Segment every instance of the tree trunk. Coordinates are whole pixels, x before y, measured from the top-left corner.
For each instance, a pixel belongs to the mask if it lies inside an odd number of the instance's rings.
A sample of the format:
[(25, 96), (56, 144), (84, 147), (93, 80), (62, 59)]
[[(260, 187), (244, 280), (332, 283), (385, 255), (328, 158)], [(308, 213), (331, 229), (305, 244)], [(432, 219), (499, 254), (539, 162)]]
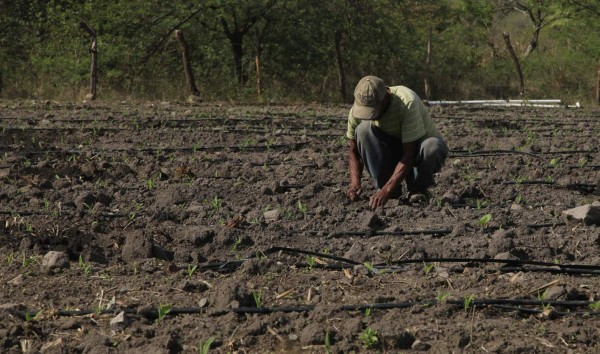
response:
[(79, 26), (89, 34), (91, 38), (91, 42), (89, 50), (91, 54), (91, 66), (90, 89), (90, 94), (86, 95), (86, 99), (92, 100), (96, 100), (97, 76), (97, 38), (96, 31), (84, 22), (83, 21), (79, 23)]
[(430, 65), (431, 61), (432, 39), (432, 29), (430, 26), (428, 36), (427, 51), (425, 64), (424, 83), (424, 90), (425, 98), (428, 102), (430, 99), (431, 94), (430, 79)]
[(262, 50), (259, 45), (256, 52), (255, 57), (256, 76), (257, 92), (258, 97), (262, 96), (261, 95), (261, 78), (260, 74), (261, 58), (261, 54)]
[(525, 53), (524, 54), (524, 59), (528, 58), (531, 53), (537, 48), (538, 44), (539, 36), (541, 28), (542, 27), (536, 26), (536, 28), (532, 35), (532, 37)]
[(508, 32), (504, 32), (503, 34), (504, 40), (506, 44), (507, 49), (509, 52), (513, 61), (517, 74), (519, 82), (519, 95), (523, 97), (525, 89), (524, 86), (524, 82), (521, 67), (517, 56), (513, 48), (511, 43), (509, 34)]
[(596, 96), (596, 102), (600, 107), (600, 63), (599, 63), (597, 71), (597, 79)]
[(240, 86), (244, 86), (247, 80), (246, 76), (243, 69), (243, 36), (239, 35), (233, 35), (230, 39), (233, 55), (235, 71), (236, 76), (240, 85)]
[(342, 102), (347, 102), (347, 95), (346, 86), (345, 71), (343, 63), (343, 59), (341, 47), (342, 35), (342, 31), (335, 31), (335, 54), (338, 72), (338, 83), (340, 91)]
[(189, 46), (186, 40), (185, 40), (183, 32), (179, 30), (175, 30), (175, 35), (181, 46), (182, 57), (184, 74), (190, 95), (199, 96), (199, 91), (196, 85), (194, 76), (191, 67), (189, 57)]

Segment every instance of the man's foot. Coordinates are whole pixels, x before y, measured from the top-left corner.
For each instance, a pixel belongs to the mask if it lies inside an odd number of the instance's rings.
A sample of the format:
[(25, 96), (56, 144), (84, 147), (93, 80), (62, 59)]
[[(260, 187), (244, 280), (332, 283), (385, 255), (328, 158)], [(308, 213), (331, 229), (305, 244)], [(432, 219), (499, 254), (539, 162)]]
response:
[(428, 205), (431, 198), (431, 194), (426, 190), (422, 191), (410, 192), (408, 198), (409, 203), (415, 205)]

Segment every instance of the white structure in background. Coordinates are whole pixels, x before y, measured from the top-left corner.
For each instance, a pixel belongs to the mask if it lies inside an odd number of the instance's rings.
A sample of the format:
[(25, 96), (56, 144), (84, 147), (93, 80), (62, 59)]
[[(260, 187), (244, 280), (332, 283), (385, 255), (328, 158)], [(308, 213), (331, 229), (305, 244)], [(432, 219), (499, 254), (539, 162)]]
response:
[(558, 108), (577, 108), (582, 107), (578, 101), (573, 105), (564, 105), (560, 99), (530, 99), (528, 100), (474, 100), (452, 101), (428, 101), (429, 106), (467, 105), (490, 106), (508, 107), (515, 106), (537, 107)]

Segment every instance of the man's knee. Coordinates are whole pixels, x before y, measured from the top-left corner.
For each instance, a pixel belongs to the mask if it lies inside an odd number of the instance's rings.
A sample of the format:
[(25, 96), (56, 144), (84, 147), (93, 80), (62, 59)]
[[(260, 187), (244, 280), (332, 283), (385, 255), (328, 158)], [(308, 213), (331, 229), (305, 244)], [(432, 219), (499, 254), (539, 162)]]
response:
[(444, 160), (447, 156), (448, 152), (448, 149), (446, 145), (441, 139), (434, 137), (424, 140), (421, 146), (423, 157), (426, 160), (432, 158), (436, 158)]
[(355, 139), (358, 141), (365, 141), (371, 133), (371, 129), (370, 122), (362, 122), (356, 127), (355, 132)]

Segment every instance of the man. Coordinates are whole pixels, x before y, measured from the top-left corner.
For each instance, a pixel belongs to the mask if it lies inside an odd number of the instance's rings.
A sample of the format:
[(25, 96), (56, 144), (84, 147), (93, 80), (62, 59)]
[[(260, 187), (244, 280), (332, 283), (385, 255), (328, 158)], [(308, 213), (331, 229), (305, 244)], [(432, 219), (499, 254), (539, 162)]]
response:
[(398, 198), (402, 193), (401, 181), (406, 181), (410, 201), (414, 203), (428, 202), (429, 196), (428, 188), (434, 184), (434, 174), (440, 170), (444, 163), (448, 153), (448, 147), (433, 123), (423, 103), (416, 93), (404, 86), (386, 87), (383, 80), (374, 76), (366, 76), (359, 81), (354, 92), (355, 100), (348, 118), (348, 126), (346, 136), (349, 140), (349, 162), (350, 184), (347, 197), (353, 202), (362, 194), (361, 181), (363, 166), (375, 181), (378, 191), (369, 199), (369, 208), (373, 210), (384, 206), (389, 198)]

